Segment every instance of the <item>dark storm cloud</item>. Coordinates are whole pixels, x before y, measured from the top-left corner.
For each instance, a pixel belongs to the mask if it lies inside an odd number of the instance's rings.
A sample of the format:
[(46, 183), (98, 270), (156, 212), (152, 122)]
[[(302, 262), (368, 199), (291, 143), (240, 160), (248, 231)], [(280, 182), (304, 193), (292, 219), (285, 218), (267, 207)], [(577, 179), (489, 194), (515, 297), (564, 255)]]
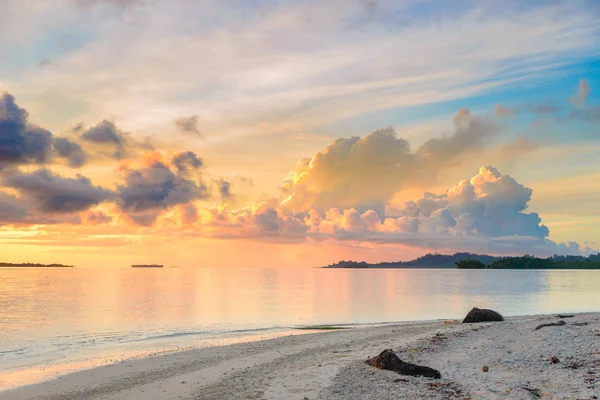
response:
[(95, 205), (115, 198), (114, 193), (101, 187), (94, 186), (89, 178), (78, 174), (75, 178), (64, 178), (44, 168), (30, 173), (25, 173), (18, 171), (12, 171), (6, 175), (3, 182), (4, 186), (16, 189), (24, 196), (33, 200), (37, 204), (39, 211), (47, 213), (71, 213), (85, 210)]

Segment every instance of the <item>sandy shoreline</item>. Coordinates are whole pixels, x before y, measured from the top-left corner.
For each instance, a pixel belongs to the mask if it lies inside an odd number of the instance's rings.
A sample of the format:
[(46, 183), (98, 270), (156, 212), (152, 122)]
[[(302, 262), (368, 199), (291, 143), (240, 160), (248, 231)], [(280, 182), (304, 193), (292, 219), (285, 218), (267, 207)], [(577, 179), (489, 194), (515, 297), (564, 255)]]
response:
[[(65, 375), (49, 381), (0, 392), (0, 399), (14, 400), (127, 399), (363, 399), (485, 399), (489, 398), (524, 399), (540, 398), (555, 399), (590, 399), (600, 395), (600, 386), (595, 379), (600, 373), (600, 313), (588, 313), (565, 319), (567, 325), (534, 330), (537, 325), (558, 320), (552, 316), (511, 317), (505, 322), (489, 324), (449, 324), (441, 321), (404, 323), (288, 336), (260, 341), (199, 349), (133, 360)], [(402, 360), (429, 366), (442, 372), (442, 380), (403, 376), (364, 365), (363, 360), (391, 347)], [(557, 356), (561, 362), (554, 364), (549, 362), (551, 356)], [(489, 373), (482, 372), (482, 365), (489, 365)]]

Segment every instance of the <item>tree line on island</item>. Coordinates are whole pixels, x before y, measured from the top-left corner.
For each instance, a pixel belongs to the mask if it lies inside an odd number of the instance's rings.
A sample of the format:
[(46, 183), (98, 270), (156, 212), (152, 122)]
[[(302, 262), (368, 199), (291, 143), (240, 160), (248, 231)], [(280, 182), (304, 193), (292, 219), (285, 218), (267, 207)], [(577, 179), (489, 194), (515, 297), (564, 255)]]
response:
[(50, 264), (32, 263), (14, 263), (0, 262), (0, 268), (3, 267), (17, 267), (21, 268), (21, 267), (44, 268), (71, 268), (75, 267), (73, 265), (69, 265), (54, 263)]
[(432, 268), (486, 269), (600, 269), (600, 253), (587, 256), (570, 256), (555, 255), (548, 258), (540, 258), (529, 255), (518, 257), (494, 256), (490, 255), (461, 252), (449, 255), (434, 253), (425, 255), (409, 261), (372, 263), (351, 261), (342, 261), (323, 267), (327, 268)]
[(478, 260), (472, 259), (461, 260), (456, 262), (457, 268), (462, 269), (600, 269), (600, 253), (598, 254), (593, 254), (587, 257), (581, 256), (561, 256), (557, 255), (547, 258), (540, 258), (530, 255), (526, 255), (522, 257), (503, 257), (496, 260), (489, 264), (486, 264)]

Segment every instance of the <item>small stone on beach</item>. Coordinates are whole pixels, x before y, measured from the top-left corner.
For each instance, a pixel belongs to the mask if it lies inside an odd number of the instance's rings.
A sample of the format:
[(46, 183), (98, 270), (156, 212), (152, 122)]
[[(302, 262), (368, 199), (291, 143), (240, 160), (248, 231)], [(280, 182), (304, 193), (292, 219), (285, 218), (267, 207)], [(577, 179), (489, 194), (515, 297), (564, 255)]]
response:
[(487, 366), (483, 366), (482, 369), (483, 372), (487, 372), (489, 371), (489, 367)]

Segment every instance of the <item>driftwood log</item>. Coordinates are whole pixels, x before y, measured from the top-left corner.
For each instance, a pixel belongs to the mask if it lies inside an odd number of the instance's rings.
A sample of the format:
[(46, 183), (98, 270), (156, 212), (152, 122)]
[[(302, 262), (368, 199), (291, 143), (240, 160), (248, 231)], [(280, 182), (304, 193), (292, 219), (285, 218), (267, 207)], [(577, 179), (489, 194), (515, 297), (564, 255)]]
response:
[(401, 360), (390, 348), (382, 352), (377, 356), (366, 360), (365, 363), (376, 368), (388, 370), (396, 372), (402, 375), (417, 376), (421, 376), (438, 379), (442, 378), (440, 372), (429, 367), (408, 363)]
[(495, 311), (487, 309), (481, 309), (474, 307), (467, 315), (464, 319), (462, 323), (471, 323), (488, 322), (505, 321), (502, 315)]
[(550, 323), (538, 325), (535, 329), (536, 331), (545, 327), (558, 326), (562, 326), (566, 325), (566, 322), (564, 320), (560, 320), (560, 321), (554, 323)]

